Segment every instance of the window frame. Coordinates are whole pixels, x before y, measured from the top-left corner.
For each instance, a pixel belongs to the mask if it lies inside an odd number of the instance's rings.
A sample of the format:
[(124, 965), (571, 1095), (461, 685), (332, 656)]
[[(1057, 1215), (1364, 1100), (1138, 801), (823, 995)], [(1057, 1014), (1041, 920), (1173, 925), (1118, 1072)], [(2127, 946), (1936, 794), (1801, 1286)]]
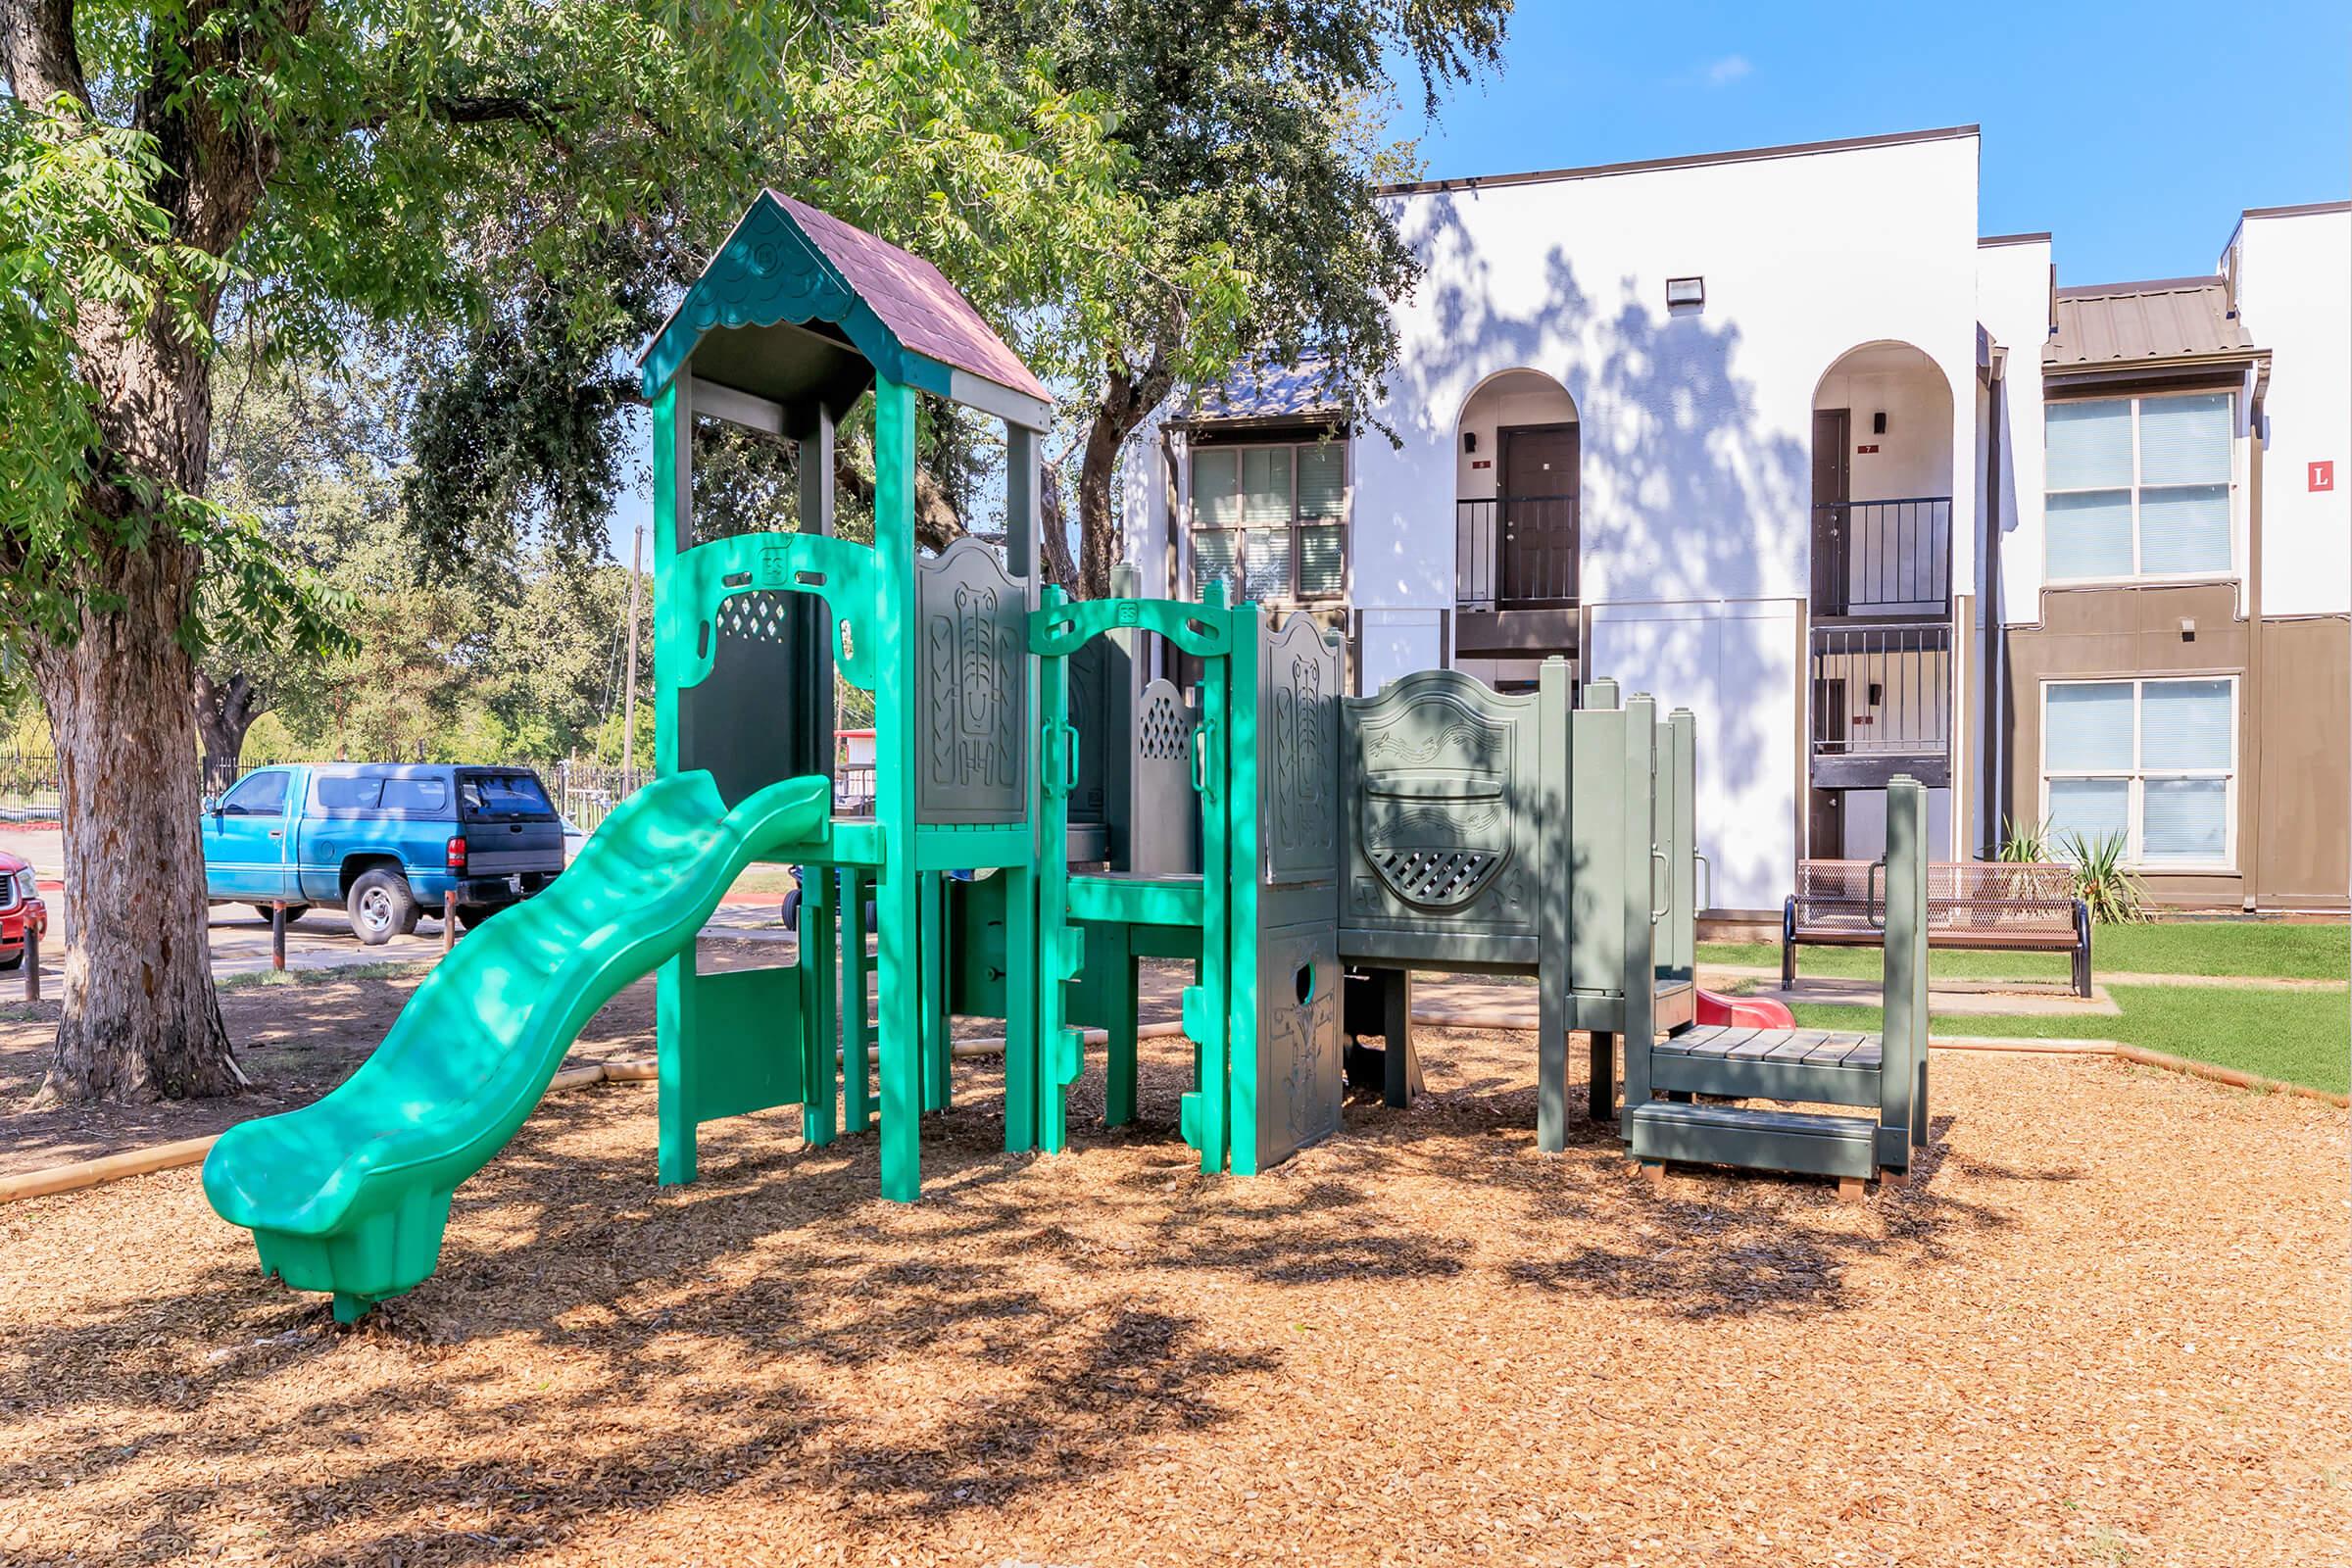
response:
[[(2238, 388), (2186, 387), (2147, 392), (2119, 391), (2049, 399), (2044, 401), (2042, 570), (2044, 585), (2063, 587), (2138, 583), (2192, 583), (2241, 580), (2243, 573), (2239, 544), (2242, 487), (2239, 470)], [(2150, 401), (2219, 395), (2227, 400), (2230, 431), (2229, 476), (2226, 481), (2228, 564), (2223, 567), (2181, 572), (2147, 572), (2139, 569), (2142, 557), (2141, 499), (2145, 486), (2142, 479), (2141, 407)], [(2131, 479), (2124, 488), (2130, 497), (2132, 569), (2126, 573), (2080, 576), (2059, 576), (2050, 564), (2053, 534), (2049, 502), (2052, 497), (2104, 494), (2118, 487), (2101, 485), (2055, 488), (2048, 483), (2049, 413), (2056, 408), (2102, 402), (2124, 402), (2131, 406)], [(2157, 485), (2158, 490), (2191, 488), (2179, 485)]]
[[(2124, 780), (2127, 786), (2125, 865), (2135, 873), (2153, 875), (2235, 874), (2238, 870), (2238, 792), (2242, 769), (2240, 671), (2181, 671), (2123, 676), (2047, 676), (2040, 681), (2039, 822), (2051, 822), (2050, 788), (2053, 779)], [(2164, 766), (2151, 768), (2142, 761), (2144, 688), (2149, 684), (2218, 681), (2226, 683), (2230, 698), (2229, 727), (2230, 763), (2227, 769)], [(2131, 686), (2132, 764), (2128, 768), (2051, 768), (2048, 760), (2050, 693), (2054, 686)], [(2144, 787), (2150, 781), (2221, 779), (2224, 783), (2224, 852), (2221, 860), (2165, 860), (2151, 864), (2144, 859)]]
[[(1327, 437), (1299, 439), (1237, 440), (1191, 444), (1185, 458), (1185, 569), (1190, 591), (1197, 595), (1209, 579), (1201, 575), (1197, 537), (1203, 532), (1234, 537), (1234, 583), (1238, 602), (1247, 596), (1250, 537), (1277, 526), (1269, 523), (1204, 524), (1198, 512), (1197, 463), (1204, 455), (1233, 453), (1237, 466), (1237, 485), (1246, 452), (1281, 449), (1290, 452), (1289, 520), (1280, 526), (1288, 533), (1288, 590), (1283, 596), (1256, 601), (1275, 608), (1325, 608), (1348, 604), (1351, 581), (1350, 546), (1353, 494), (1352, 441), (1348, 435), (1336, 433)], [(1340, 507), (1337, 521), (1302, 522), (1299, 510), (1299, 453), (1328, 445), (1339, 449), (1342, 467)], [(1340, 570), (1338, 587), (1331, 593), (1309, 596), (1300, 592), (1303, 576), (1303, 534), (1309, 529), (1334, 529), (1339, 537)]]

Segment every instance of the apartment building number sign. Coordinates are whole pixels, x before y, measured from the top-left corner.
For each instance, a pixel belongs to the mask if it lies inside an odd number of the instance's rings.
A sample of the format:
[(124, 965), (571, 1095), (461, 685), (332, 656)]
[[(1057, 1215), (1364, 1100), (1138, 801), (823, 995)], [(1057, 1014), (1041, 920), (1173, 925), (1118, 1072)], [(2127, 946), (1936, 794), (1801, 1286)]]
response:
[(2333, 490), (2333, 461), (2315, 461), (2308, 464), (2308, 487), (2311, 492), (2328, 492)]

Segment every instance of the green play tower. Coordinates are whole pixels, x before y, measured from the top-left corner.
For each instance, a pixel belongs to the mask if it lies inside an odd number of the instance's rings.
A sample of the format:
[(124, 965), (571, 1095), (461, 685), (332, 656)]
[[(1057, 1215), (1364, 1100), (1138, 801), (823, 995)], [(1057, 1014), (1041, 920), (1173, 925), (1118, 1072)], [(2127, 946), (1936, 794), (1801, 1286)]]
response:
[[(793, 968), (700, 974), (691, 951), (669, 959), (660, 976), (660, 1173), (665, 1183), (692, 1180), (701, 1123), (772, 1105), (803, 1103), (811, 1143), (879, 1123), (882, 1192), (908, 1200), (919, 1191), (918, 1113), (945, 1104), (949, 1052), (941, 872), (992, 870), (1007, 880), (1007, 1037), (1028, 1038), (1036, 1004), (1034, 944), (1026, 927), (1038, 856), (1036, 669), (1025, 649), (1038, 555), (1037, 442), (1052, 416), (1045, 388), (929, 263), (770, 190), (757, 200), (642, 357), (642, 387), (653, 408), (659, 764), (662, 775), (708, 770), (728, 804), (784, 777), (829, 770), (834, 672), (874, 696), (876, 791), (870, 819), (839, 819), (793, 853), (806, 874), (800, 962)], [(1007, 438), (1004, 558), (974, 539), (919, 559), (914, 536), (915, 399), (920, 390), (1001, 419)], [(799, 443), (800, 530), (705, 539), (696, 534), (692, 435), (697, 419), (723, 420)], [(869, 548), (834, 534), (834, 431), (869, 390), (874, 403), (874, 541)], [(1008, 1085), (1007, 1140), (1029, 1144), (1028, 1085)], [(868, 1019), (864, 928), (870, 896), (879, 984)], [(879, 1047), (879, 1096), (868, 1093), (866, 1042)]]

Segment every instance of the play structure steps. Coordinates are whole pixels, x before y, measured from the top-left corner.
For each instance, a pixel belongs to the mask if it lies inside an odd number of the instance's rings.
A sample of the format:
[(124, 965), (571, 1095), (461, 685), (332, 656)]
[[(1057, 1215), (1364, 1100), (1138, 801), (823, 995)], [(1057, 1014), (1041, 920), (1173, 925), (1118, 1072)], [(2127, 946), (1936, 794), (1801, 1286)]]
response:
[[(1907, 1180), (1915, 1152), (1928, 1142), (1926, 789), (1899, 774), (1888, 786), (1884, 879), (1883, 1030), (1879, 1033), (1753, 1026), (1732, 1020), (1699, 1023), (1628, 1048), (1625, 1103), (1619, 1127), (1630, 1156), (1654, 1178), (1668, 1162), (1731, 1165), (1839, 1178), (1841, 1197), (1858, 1198), (1867, 1179)], [(1826, 1115), (1773, 1106), (1770, 1102), (1852, 1107), (1874, 1115)], [(1701, 1096), (1757, 1103), (1694, 1102)]]
[(384, 1041), (346, 1082), (310, 1106), (233, 1126), (215, 1146), (203, 1168), (206, 1194), (222, 1218), (253, 1231), (263, 1268), (298, 1289), (331, 1292), (336, 1318), (346, 1322), (428, 1277), (436, 1260), (455, 1187), (502, 1149), (536, 1104), (580, 1028), (622, 987), (692, 945), (723, 894), (754, 858), (823, 836), (832, 789), (825, 777), (793, 778), (759, 791), (728, 811), (709, 772), (695, 771), (650, 783), (614, 809), (553, 887), (473, 929), (417, 988)]
[(1627, 1129), (1632, 1156), (1649, 1166), (1672, 1162), (1716, 1163), (1860, 1180), (1877, 1174), (1876, 1125), (1860, 1118), (1717, 1104), (1653, 1102), (1632, 1108)]
[(1757, 1029), (1721, 1025), (1697, 1027), (1660, 1041), (1651, 1052), (1650, 1086), (1653, 1090), (1851, 1106), (1877, 1106), (1881, 1100), (1882, 1040), (1876, 1034), (1791, 1029)]

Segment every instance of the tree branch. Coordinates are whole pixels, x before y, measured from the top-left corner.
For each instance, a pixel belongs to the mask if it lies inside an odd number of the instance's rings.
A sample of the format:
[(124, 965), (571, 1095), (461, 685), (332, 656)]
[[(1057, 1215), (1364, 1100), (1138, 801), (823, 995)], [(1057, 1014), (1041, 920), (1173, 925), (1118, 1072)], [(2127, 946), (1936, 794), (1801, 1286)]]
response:
[[(939, 554), (969, 531), (938, 480), (929, 470), (917, 467), (914, 477), (914, 530), (917, 546)], [(874, 485), (851, 464), (846, 449), (836, 449), (835, 477), (836, 488), (870, 506), (874, 496)]]
[[(429, 94), (423, 101), (428, 116), (448, 125), (465, 126), (526, 122), (546, 132), (568, 148), (566, 140), (559, 134), (562, 117), (572, 106), (562, 102), (547, 102), (521, 95), (487, 94), (455, 96)], [(345, 131), (381, 129), (396, 116), (392, 109), (378, 108), (350, 120), (343, 127)]]

